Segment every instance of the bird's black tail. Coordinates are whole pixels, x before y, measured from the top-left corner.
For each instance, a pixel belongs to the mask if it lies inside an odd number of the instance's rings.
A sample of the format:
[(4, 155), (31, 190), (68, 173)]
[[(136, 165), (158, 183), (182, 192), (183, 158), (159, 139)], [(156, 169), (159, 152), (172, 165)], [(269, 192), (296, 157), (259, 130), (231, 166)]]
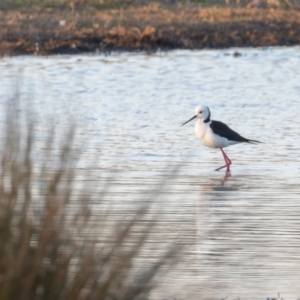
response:
[(262, 142), (255, 140), (247, 139), (248, 144), (249, 143), (255, 144), (259, 143), (263, 143)]

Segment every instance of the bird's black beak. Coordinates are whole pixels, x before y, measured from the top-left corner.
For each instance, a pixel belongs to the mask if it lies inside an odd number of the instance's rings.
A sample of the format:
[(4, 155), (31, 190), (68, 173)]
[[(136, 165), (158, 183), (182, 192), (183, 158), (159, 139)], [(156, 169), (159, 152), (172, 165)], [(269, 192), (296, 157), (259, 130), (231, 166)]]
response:
[(196, 115), (194, 116), (190, 119), (181, 125), (182, 126), (186, 124), (196, 118), (197, 116)]

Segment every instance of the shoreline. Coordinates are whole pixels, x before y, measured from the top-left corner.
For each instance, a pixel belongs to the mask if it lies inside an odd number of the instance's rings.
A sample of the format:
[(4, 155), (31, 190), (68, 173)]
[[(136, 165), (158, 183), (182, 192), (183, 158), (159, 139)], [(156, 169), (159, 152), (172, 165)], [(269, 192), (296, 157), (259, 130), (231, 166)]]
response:
[(300, 9), (263, 9), (229, 8), (214, 7), (210, 8), (192, 7), (162, 7), (158, 5), (138, 8), (121, 9), (76, 13), (52, 9), (51, 11), (25, 10), (11, 11), (7, 13), (0, 11), (1, 26), (4, 30), (0, 34), (0, 56), (7, 56), (32, 54), (37, 55), (70, 54), (90, 53), (95, 52), (108, 53), (114, 51), (136, 51), (152, 52), (164, 50), (187, 49), (191, 50), (202, 49), (223, 49), (237, 47), (252, 47), (291, 46), (300, 45)]

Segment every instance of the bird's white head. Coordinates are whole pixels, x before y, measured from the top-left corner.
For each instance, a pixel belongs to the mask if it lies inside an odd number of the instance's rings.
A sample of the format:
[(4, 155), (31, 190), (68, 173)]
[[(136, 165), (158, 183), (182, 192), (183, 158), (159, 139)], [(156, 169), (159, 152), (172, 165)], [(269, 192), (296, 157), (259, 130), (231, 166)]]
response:
[(210, 121), (210, 111), (208, 107), (203, 105), (201, 106), (197, 106), (195, 109), (195, 115), (190, 119), (184, 123), (183, 122), (182, 126), (186, 124), (196, 118), (198, 118), (204, 122), (206, 123)]
[(210, 111), (208, 107), (203, 105), (201, 106), (197, 106), (195, 109), (195, 116), (201, 120), (205, 121), (208, 120), (209, 122), (210, 118)]

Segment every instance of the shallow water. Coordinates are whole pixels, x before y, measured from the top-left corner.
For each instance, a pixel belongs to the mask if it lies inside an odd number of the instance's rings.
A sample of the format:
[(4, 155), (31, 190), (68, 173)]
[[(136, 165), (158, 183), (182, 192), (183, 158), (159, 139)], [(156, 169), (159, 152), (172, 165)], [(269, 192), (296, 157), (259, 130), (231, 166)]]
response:
[[(197, 299), (263, 299), (276, 296), (278, 292), (285, 299), (297, 299), (300, 295), (300, 204), (299, 200), (300, 144), (299, 96), (300, 92), (300, 48), (242, 49), (239, 57), (233, 57), (234, 50), (177, 51), (152, 55), (123, 53), (106, 56), (78, 56), (24, 57), (4, 58), (0, 60), (0, 103), (3, 113), (7, 96), (14, 87), (14, 78), (22, 76), (21, 96), (26, 104), (30, 98), (32, 114), (40, 120), (45, 131), (50, 118), (62, 127), (70, 125), (70, 119), (76, 123), (81, 136), (87, 140), (81, 169), (88, 171), (95, 158), (94, 153), (101, 158), (94, 172), (94, 180), (114, 170), (117, 174), (113, 179), (115, 186), (109, 200), (118, 203), (121, 213), (126, 206), (139, 203), (141, 195), (154, 188), (163, 178), (167, 178), (160, 207), (161, 221), (165, 228), (170, 228), (186, 241), (187, 251), (181, 264), (169, 274), (157, 292), (158, 298)], [(195, 137), (192, 122), (181, 128), (181, 124), (194, 115), (194, 106), (204, 103), (210, 107), (213, 119), (221, 120), (246, 137), (263, 141), (258, 145), (237, 145), (224, 149), (233, 162), (231, 176), (225, 178), (225, 172), (214, 172), (215, 168), (223, 164), (221, 152), (204, 147)], [(43, 140), (46, 133), (42, 130), (36, 133), (37, 139)], [(176, 176), (172, 174), (173, 167), (180, 164), (180, 169)], [(160, 239), (158, 247), (164, 247)]]

